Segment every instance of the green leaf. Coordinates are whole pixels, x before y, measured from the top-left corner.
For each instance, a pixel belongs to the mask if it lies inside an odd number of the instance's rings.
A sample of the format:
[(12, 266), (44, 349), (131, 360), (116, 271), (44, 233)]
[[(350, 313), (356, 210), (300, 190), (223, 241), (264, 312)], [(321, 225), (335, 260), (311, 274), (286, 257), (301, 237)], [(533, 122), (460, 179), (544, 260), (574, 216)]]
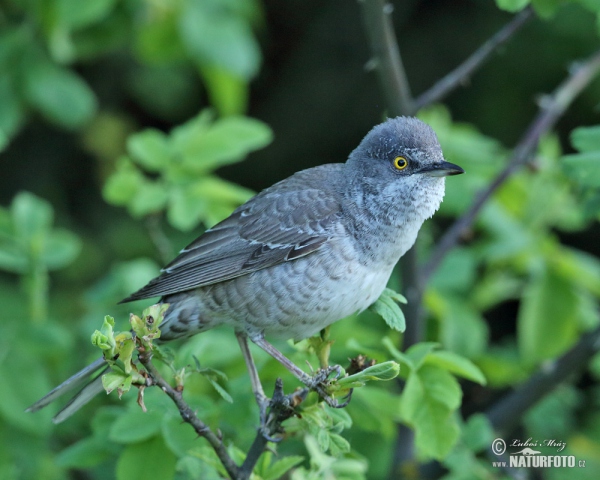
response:
[(25, 110), (20, 97), (17, 92), (16, 80), (12, 75), (7, 72), (0, 72), (0, 104), (2, 107), (0, 110), (0, 152), (7, 146), (10, 139), (18, 130), (25, 121)]
[(298, 465), (304, 461), (304, 457), (300, 456), (287, 456), (280, 459), (268, 466), (266, 470), (262, 476), (262, 480), (278, 480), (284, 477), (284, 476), (289, 470)]
[(39, 59), (28, 64), (23, 85), (25, 95), (29, 103), (38, 110), (49, 120), (69, 129), (75, 129), (82, 126), (89, 121), (96, 112), (97, 104), (95, 94), (85, 82), (71, 70), (53, 64)]
[(330, 436), (329, 446), (329, 450), (332, 455), (337, 457), (345, 453), (350, 452), (351, 448), (350, 443), (344, 438), (338, 434), (332, 433)]
[(531, 3), (536, 13), (541, 17), (545, 19), (551, 18), (564, 3), (564, 0), (531, 0)]
[(446, 371), (440, 368), (429, 365), (423, 365), (418, 371), (411, 373), (406, 383), (401, 399), (401, 415), (405, 422), (413, 426), (416, 433), (416, 445), (421, 455), (438, 459), (442, 459), (447, 455), (458, 439), (460, 431), (457, 423), (452, 414), (460, 405), (462, 393), (456, 379)]
[(212, 378), (208, 377), (205, 377), (224, 400), (225, 400), (229, 403), (233, 403), (233, 399), (232, 398), (229, 394), (217, 381)]
[(240, 16), (224, 8), (217, 8), (209, 2), (187, 2), (182, 12), (179, 25), (181, 38), (187, 50), (197, 61), (199, 65), (216, 66), (227, 70), (249, 81), (258, 71), (261, 60), (260, 48), (246, 20)]
[(45, 239), (44, 248), (41, 254), (42, 261), (49, 270), (53, 270), (62, 268), (70, 264), (80, 253), (82, 246), (80, 239), (72, 233), (66, 230), (59, 229), (49, 232)]
[(447, 291), (457, 292), (467, 292), (472, 286), (476, 277), (476, 269), (477, 265), (474, 252), (473, 250), (459, 247), (451, 251), (445, 258), (433, 277), (431, 284), (434, 288)]
[(104, 439), (95, 437), (89, 437), (83, 439), (61, 451), (56, 458), (56, 464), (64, 468), (88, 469), (96, 466), (105, 461), (114, 453), (110, 443)]
[(16, 195), (11, 205), (11, 214), (14, 227), (16, 233), (20, 239), (28, 244), (34, 240), (38, 242), (38, 248), (41, 248), (41, 243), (48, 230), (50, 229), (53, 219), (53, 210), (50, 204), (46, 201), (28, 192), (21, 192)]
[(80, 2), (80, 0), (55, 0), (54, 5), (57, 20), (61, 25), (70, 29), (78, 29), (99, 21), (105, 18), (110, 13), (117, 0), (97, 0), (86, 2)]
[(459, 353), (464, 356), (470, 358), (476, 358), (484, 352), (487, 346), (489, 334), (487, 324), (485, 320), (477, 310), (473, 308), (458, 296), (444, 295), (445, 308), (440, 320), (440, 337), (444, 348)]
[(118, 161), (116, 170), (107, 180), (103, 188), (102, 194), (105, 200), (110, 204), (122, 206), (127, 204), (134, 198), (145, 182), (144, 176), (142, 174), (127, 157), (123, 157)]
[(179, 141), (176, 146), (183, 157), (184, 165), (196, 172), (205, 172), (210, 171), (218, 167), (240, 161), (251, 151), (259, 149), (269, 144), (272, 140), (272, 133), (269, 127), (262, 122), (251, 118), (240, 116), (231, 116), (219, 120), (201, 134), (186, 138), (185, 143)]
[(115, 421), (109, 431), (109, 440), (119, 443), (137, 443), (149, 439), (154, 436), (161, 430), (164, 414), (157, 411), (150, 411), (145, 413), (140, 409), (129, 410)]
[(152, 479), (161, 480), (169, 480), (175, 478), (175, 467), (177, 459), (175, 455), (167, 448), (163, 440), (159, 435), (144, 442), (131, 444), (125, 449), (119, 458), (116, 468), (116, 476), (117, 480), (148, 480)]
[(29, 267), (30, 259), (25, 251), (15, 242), (0, 242), (0, 269), (14, 273), (22, 274), (28, 271)]
[(600, 187), (600, 150), (568, 155), (563, 157), (563, 171), (581, 185), (596, 188)]
[[(102, 383), (104, 390), (108, 393), (110, 393), (116, 389), (120, 389), (126, 392), (131, 387), (132, 377), (122, 372), (112, 371), (102, 376)], [(99, 337), (92, 337), (95, 338), (97, 342)]]
[(485, 386), (486, 382), (485, 377), (479, 368), (468, 359), (455, 353), (448, 351), (432, 351), (426, 358), (424, 364), (436, 366), (444, 369), (454, 374)]
[(499, 8), (511, 12), (517, 12), (521, 10), (527, 6), (530, 2), (530, 0), (496, 0), (496, 3)]
[(439, 344), (434, 342), (420, 342), (410, 347), (406, 352), (406, 354), (411, 361), (414, 369), (419, 370), (424, 362), (427, 356), (435, 349), (439, 347)]
[(334, 385), (341, 388), (354, 388), (362, 386), (369, 381), (388, 381), (398, 376), (400, 369), (400, 365), (393, 361), (387, 361), (367, 368), (358, 373), (345, 377), (335, 381)]
[(181, 422), (180, 416), (169, 415), (164, 420), (162, 426), (162, 433), (165, 443), (172, 452), (179, 457), (186, 455), (189, 451), (197, 445), (197, 435), (193, 429), (187, 424)]
[(587, 152), (600, 151), (600, 125), (589, 127), (580, 127), (573, 130), (570, 136), (571, 143), (579, 152)]
[(462, 436), (465, 443), (472, 451), (477, 452), (484, 451), (489, 448), (496, 435), (490, 422), (486, 416), (480, 412), (469, 417), (463, 429)]
[(153, 129), (147, 129), (139, 133), (129, 136), (127, 143), (127, 149), (133, 160), (150, 172), (155, 172), (160, 171), (168, 165), (171, 155), (170, 148), (167, 136), (161, 131)]
[(521, 354), (527, 363), (533, 364), (560, 354), (572, 345), (577, 338), (577, 315), (578, 297), (571, 283), (549, 270), (530, 283), (525, 290), (519, 311), (517, 323), (519, 348)]
[(196, 196), (191, 188), (179, 188), (172, 193), (169, 199), (169, 204), (167, 212), (167, 219), (172, 226), (183, 231), (188, 231), (195, 227), (206, 214), (206, 202)]
[(400, 294), (388, 288), (386, 288), (374, 304), (370, 308), (384, 319), (387, 325), (391, 328), (400, 332), (404, 332), (406, 328), (405, 318), (402, 311), (396, 302), (407, 304), (406, 299)]
[(134, 197), (129, 200), (128, 209), (133, 217), (138, 218), (153, 213), (161, 212), (165, 208), (169, 196), (167, 188), (162, 181), (149, 181), (145, 180), (138, 189)]
[(206, 85), (211, 102), (222, 116), (241, 114), (246, 111), (248, 99), (248, 83), (238, 76), (225, 69), (216, 67), (206, 66), (200, 69)]

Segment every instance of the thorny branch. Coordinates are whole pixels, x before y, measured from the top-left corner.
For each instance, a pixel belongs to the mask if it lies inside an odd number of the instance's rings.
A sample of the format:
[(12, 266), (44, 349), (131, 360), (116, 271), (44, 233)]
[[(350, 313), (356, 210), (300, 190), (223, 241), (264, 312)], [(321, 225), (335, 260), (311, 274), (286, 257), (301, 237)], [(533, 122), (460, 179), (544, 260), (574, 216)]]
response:
[(600, 326), (590, 333), (584, 334), (577, 344), (559, 358), (544, 366), (534, 375), (512, 392), (492, 406), (486, 413), (492, 425), (500, 435), (509, 435), (519, 424), (524, 413), (571, 375), (584, 367), (596, 353), (600, 352)]
[(229, 475), (233, 479), (240, 479), (240, 469), (230, 456), (225, 447), (221, 439), (203, 422), (199, 419), (195, 413), (182, 397), (182, 389), (174, 389), (161, 375), (152, 363), (152, 354), (149, 352), (140, 352), (139, 359), (149, 375), (149, 385), (157, 385), (171, 398), (177, 407), (183, 420), (191, 425), (199, 436), (204, 437), (211, 445)]
[(283, 391), (283, 381), (277, 378), (273, 397), (270, 402), (265, 424), (258, 430), (254, 440), (242, 465), (238, 466), (229, 454), (223, 443), (222, 438), (216, 434), (203, 422), (199, 418), (183, 398), (183, 387), (174, 388), (163, 378), (152, 362), (152, 355), (150, 351), (144, 351), (140, 347), (138, 359), (148, 372), (147, 386), (155, 385), (161, 388), (174, 402), (184, 422), (189, 423), (198, 435), (205, 438), (211, 445), (232, 480), (245, 480), (249, 479), (256, 464), (269, 442), (278, 442), (283, 438), (277, 436), (283, 433), (282, 422), (296, 414), (296, 408), (306, 397), (311, 389), (304, 388), (287, 395)]
[(493, 194), (507, 179), (532, 158), (542, 135), (546, 134), (556, 123), (573, 101), (600, 71), (600, 50), (586, 61), (572, 67), (569, 75), (555, 91), (553, 95), (543, 98), (540, 103), (540, 111), (529, 127), (516, 147), (508, 164), (488, 186), (485, 190), (479, 193), (467, 211), (447, 230), (438, 243), (428, 262), (423, 269), (421, 278), (424, 284), (439, 265), (445, 256), (456, 244), (465, 231), (471, 226), (480, 211)]
[(533, 11), (531, 7), (527, 7), (513, 17), (514, 18), (488, 40), (468, 58), (454, 70), (435, 83), (431, 88), (422, 94), (415, 100), (414, 105), (415, 111), (440, 100), (458, 87), (465, 84), (473, 73), (482, 66), (499, 47), (505, 43), (533, 17)]

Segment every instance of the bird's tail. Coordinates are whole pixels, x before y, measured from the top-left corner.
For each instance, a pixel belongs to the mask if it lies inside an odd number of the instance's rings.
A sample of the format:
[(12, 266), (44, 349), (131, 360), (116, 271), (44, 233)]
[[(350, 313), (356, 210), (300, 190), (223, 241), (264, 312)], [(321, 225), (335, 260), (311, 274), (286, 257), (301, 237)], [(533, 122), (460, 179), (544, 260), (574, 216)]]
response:
[[(28, 412), (34, 412), (48, 405), (64, 394), (75, 390), (80, 389), (63, 408), (53, 418), (53, 423), (60, 423), (72, 415), (91, 400), (95, 396), (103, 391), (101, 376), (109, 368), (106, 364), (105, 358), (100, 358), (71, 377), (55, 388), (42, 398), (25, 410)], [(96, 372), (100, 373), (90, 381), (90, 379)]]

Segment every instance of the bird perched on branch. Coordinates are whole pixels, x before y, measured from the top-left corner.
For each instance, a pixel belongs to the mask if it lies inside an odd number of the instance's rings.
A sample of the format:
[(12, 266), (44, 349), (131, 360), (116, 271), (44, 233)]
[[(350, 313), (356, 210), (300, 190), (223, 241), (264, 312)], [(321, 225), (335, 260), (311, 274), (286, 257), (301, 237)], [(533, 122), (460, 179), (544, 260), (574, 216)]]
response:
[[(311, 336), (334, 322), (365, 309), (375, 302), (384, 289), (396, 263), (413, 244), (424, 221), (438, 209), (444, 195), (446, 176), (464, 173), (461, 167), (445, 161), (435, 133), (430, 127), (416, 118), (396, 117), (376, 126), (367, 134), (345, 163), (328, 164), (301, 171), (263, 191), (238, 208), (227, 218), (208, 230), (188, 246), (148, 284), (122, 302), (156, 297), (170, 305), (160, 326), (162, 341), (191, 336), (223, 324), (231, 325), (236, 333), (246, 360), (251, 359), (247, 343), (247, 337), (278, 360), (306, 385), (315, 388), (314, 379), (296, 366), (266, 340), (264, 336), (298, 340)], [(65, 392), (82, 387), (95, 371), (107, 368), (101, 358), (65, 382), (27, 410), (35, 412)], [(87, 384), (55, 418), (55, 422), (63, 421), (103, 389), (99, 377)], [(255, 393), (259, 402), (266, 400), (251, 361), (249, 367)]]

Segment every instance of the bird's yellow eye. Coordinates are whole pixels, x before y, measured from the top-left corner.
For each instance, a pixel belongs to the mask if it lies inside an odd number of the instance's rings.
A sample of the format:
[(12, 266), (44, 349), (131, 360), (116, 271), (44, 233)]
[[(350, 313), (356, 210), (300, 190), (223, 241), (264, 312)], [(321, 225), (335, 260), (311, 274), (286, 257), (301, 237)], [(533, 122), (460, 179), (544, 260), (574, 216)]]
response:
[(396, 169), (401, 170), (403, 170), (407, 168), (408, 164), (408, 162), (406, 158), (402, 156), (399, 156), (395, 158), (393, 163)]

